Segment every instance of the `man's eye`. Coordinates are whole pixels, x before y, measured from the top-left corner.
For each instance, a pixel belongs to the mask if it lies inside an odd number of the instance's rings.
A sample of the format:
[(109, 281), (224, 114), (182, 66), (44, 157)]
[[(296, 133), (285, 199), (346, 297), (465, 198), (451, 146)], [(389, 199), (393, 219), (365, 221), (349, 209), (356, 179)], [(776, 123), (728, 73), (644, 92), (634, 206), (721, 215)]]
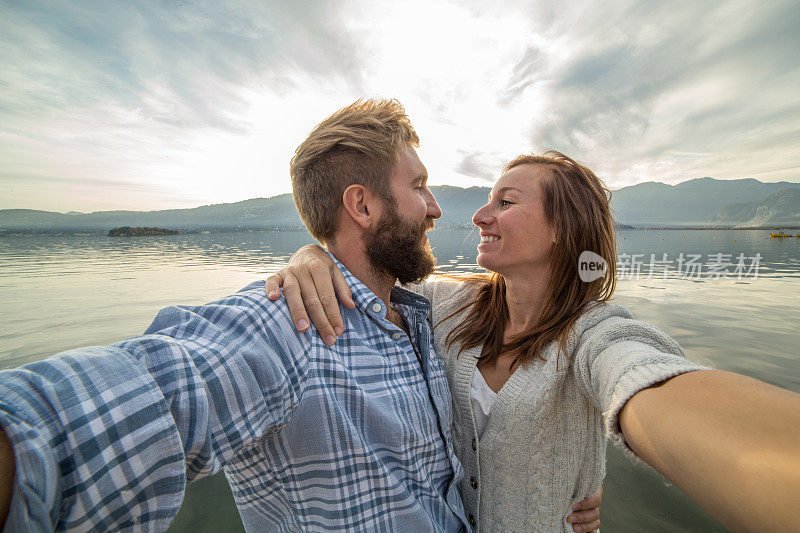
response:
[(500, 207), (504, 207), (507, 205), (512, 205), (512, 202), (511, 202), (507, 200), (499, 200), (498, 204), (499, 204)]

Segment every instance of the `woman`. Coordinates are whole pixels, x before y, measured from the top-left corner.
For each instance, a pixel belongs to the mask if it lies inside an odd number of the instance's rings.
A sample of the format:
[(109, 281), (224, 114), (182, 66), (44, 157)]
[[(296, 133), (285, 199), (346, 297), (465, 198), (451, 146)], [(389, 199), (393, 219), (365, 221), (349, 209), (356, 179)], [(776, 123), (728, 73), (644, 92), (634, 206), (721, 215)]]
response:
[[(467, 513), (479, 530), (572, 530), (567, 519), (570, 502), (599, 488), (605, 472), (605, 435), (634, 458), (641, 459), (669, 477), (728, 527), (739, 529), (790, 525), (792, 516), (778, 502), (788, 503), (785, 489), (798, 486), (797, 449), (790, 439), (775, 433), (785, 419), (798, 420), (798, 397), (743, 376), (705, 369), (687, 361), (679, 345), (657, 328), (634, 320), (623, 307), (606, 304), (615, 287), (615, 234), (605, 186), (590, 170), (562, 154), (551, 151), (544, 156), (521, 156), (512, 161), (494, 186), (488, 203), (472, 217), (481, 234), (477, 263), (493, 274), (461, 281), (432, 281), (412, 287), (431, 300), (437, 353), (443, 357), (454, 402), (454, 436), (456, 452), (467, 473), (460, 489)], [(586, 250), (599, 255), (606, 264), (599, 277), (581, 277), (579, 259)], [(309, 248), (299, 258), (301, 266), (286, 269), (267, 281), (268, 293), (302, 267), (302, 257), (329, 258), (321, 249)], [(320, 332), (342, 322), (334, 305), (311, 313)], [(742, 457), (767, 440), (773, 456), (759, 465), (742, 466)], [(343, 303), (350, 298), (333, 268), (334, 280)], [(298, 275), (304, 298), (318, 289), (301, 281), (311, 277)], [(731, 493), (731, 480), (746, 481), (748, 486)], [(765, 467), (777, 476), (769, 480), (762, 471)], [(715, 443), (725, 437), (727, 446), (720, 450)], [(697, 400), (712, 401), (698, 410)], [(755, 508), (755, 500), (766, 500), (762, 508)]]

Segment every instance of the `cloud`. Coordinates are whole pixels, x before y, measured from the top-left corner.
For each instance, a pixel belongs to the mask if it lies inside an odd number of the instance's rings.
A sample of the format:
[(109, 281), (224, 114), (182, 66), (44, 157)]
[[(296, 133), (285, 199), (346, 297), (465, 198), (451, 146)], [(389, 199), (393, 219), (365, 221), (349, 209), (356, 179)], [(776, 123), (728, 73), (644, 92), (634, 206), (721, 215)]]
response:
[[(298, 95), (310, 97), (308, 87), (358, 94), (361, 83), (357, 47), (348, 35), (338, 30), (336, 6), (307, 1), (289, 3), (277, 1), (234, 4), (154, 2), (104, 4), (24, 2), (9, 7), (0, 21), (0, 50), (5, 62), (0, 74), (0, 125), (0, 179), (16, 182), (21, 190), (23, 179), (40, 181), (51, 208), (69, 209), (63, 204), (64, 190), (75, 187), (75, 179), (93, 180), (92, 175), (124, 184), (129, 190), (134, 183), (171, 192), (161, 200), (168, 206), (180, 206), (187, 196), (200, 200), (209, 198), (187, 192), (187, 183), (197, 183), (199, 171), (192, 162), (206, 157), (209, 150), (251, 137), (260, 126), (254, 122), (253, 111), (263, 101), (285, 99), (287, 103)], [(58, 187), (44, 176), (58, 177)], [(271, 115), (283, 118), (276, 105)], [(281, 152), (282, 163), (289, 159)]]
[(507, 104), (511, 102), (528, 88), (536, 79), (540, 72), (544, 70), (546, 58), (542, 50), (536, 47), (529, 47), (525, 52), (520, 60), (515, 64), (513, 68), (505, 89), (500, 96), (499, 101), (501, 105)]
[(0, 95), (0, 186), (5, 187), (0, 207), (32, 207), (68, 210), (109, 204), (135, 209), (176, 207), (282, 193), (290, 190), (286, 166), (295, 146), (325, 115), (363, 95), (400, 98), (422, 138), (420, 153), (434, 184), (480, 185), (495, 180), (504, 163), (519, 154), (554, 148), (585, 162), (615, 187), (652, 179), (671, 183), (698, 176), (728, 178), (752, 176), (767, 180), (800, 179), (796, 140), (800, 134), (800, 61), (800, 5), (792, 1), (734, 0), (722, 3), (565, 0), (561, 2), (502, 0), (490, 3), (413, 0), (321, 2), (303, 1), (47, 3), (35, 0), (5, 4), (0, 22)]
[[(542, 75), (552, 81), (547, 85), (548, 117), (531, 123), (529, 134), (532, 144), (558, 148), (600, 168), (607, 178), (621, 183), (657, 179), (673, 182), (698, 175), (712, 175), (719, 178), (740, 177), (754, 167), (747, 162), (759, 153), (783, 159), (789, 167), (797, 167), (797, 161), (788, 151), (773, 153), (776, 144), (786, 151), (785, 136), (800, 133), (796, 85), (800, 71), (794, 50), (800, 49), (800, 38), (795, 30), (800, 20), (800, 9), (795, 2), (778, 2), (763, 10), (760, 4), (740, 1), (711, 6), (707, 4), (615, 3), (616, 9), (606, 10), (607, 5), (573, 4), (565, 6), (564, 12), (581, 10), (582, 15), (575, 25), (561, 25), (560, 41), (568, 51), (560, 61), (549, 60), (551, 68)], [(712, 155), (690, 160), (673, 154), (692, 151), (708, 152)]]
[(101, 5), (77, 2), (64, 4), (25, 2), (14, 7), (2, 23), (2, 50), (7, 66), (0, 75), (0, 79), (10, 90), (13, 110), (44, 111), (48, 108), (79, 107), (112, 100), (154, 119), (184, 126), (202, 126), (240, 131), (242, 127), (227, 116), (245, 104), (236, 94), (241, 86), (265, 81), (286, 92), (296, 87), (291, 77), (297, 72), (312, 76), (343, 78), (358, 86), (357, 51), (353, 43), (335, 29), (336, 10), (313, 1), (290, 2), (241, 2), (234, 7), (213, 3), (109, 3)]
[(493, 182), (497, 179), (505, 161), (502, 157), (497, 154), (490, 154), (479, 152), (467, 153), (460, 150), (462, 157), (460, 162), (454, 169), (457, 173), (462, 174), (468, 177), (475, 178), (487, 182)]

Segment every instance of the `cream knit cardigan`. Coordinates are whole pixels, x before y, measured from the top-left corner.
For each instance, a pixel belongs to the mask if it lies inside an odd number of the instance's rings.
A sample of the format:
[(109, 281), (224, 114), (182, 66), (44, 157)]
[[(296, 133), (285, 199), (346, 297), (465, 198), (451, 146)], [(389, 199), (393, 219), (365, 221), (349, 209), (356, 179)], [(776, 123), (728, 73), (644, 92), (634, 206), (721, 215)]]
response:
[(517, 531), (573, 532), (566, 520), (573, 503), (598, 491), (605, 474), (606, 436), (632, 458), (639, 459), (626, 444), (617, 418), (625, 402), (638, 391), (676, 375), (705, 368), (688, 361), (680, 346), (667, 335), (652, 325), (635, 320), (624, 307), (599, 303), (579, 318), (569, 338), (567, 354), (557, 357), (557, 343), (551, 343), (542, 351), (546, 361), (537, 360), (516, 370), (497, 395), (486, 429), (479, 441), (474, 425), (470, 399), (470, 386), (481, 347), (465, 350), (457, 357), (459, 346), (446, 349), (445, 340), (449, 332), (464, 320), (464, 312), (449, 320), (443, 319), (474, 297), (475, 286), (448, 281), (432, 281), (407, 287), (431, 300), (436, 352), (443, 358), (454, 404), (453, 433), (456, 453), (465, 468), (465, 476), (459, 487), (467, 516), (474, 529), (483, 532)]

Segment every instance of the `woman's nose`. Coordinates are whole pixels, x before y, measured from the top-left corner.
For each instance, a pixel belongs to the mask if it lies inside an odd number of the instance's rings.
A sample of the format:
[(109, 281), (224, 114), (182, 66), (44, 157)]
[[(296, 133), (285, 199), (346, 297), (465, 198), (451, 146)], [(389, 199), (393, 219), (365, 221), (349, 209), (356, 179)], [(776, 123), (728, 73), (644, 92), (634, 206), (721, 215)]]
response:
[(488, 211), (488, 203), (481, 208), (473, 215), (472, 222), (476, 225), (487, 224), (490, 217)]

